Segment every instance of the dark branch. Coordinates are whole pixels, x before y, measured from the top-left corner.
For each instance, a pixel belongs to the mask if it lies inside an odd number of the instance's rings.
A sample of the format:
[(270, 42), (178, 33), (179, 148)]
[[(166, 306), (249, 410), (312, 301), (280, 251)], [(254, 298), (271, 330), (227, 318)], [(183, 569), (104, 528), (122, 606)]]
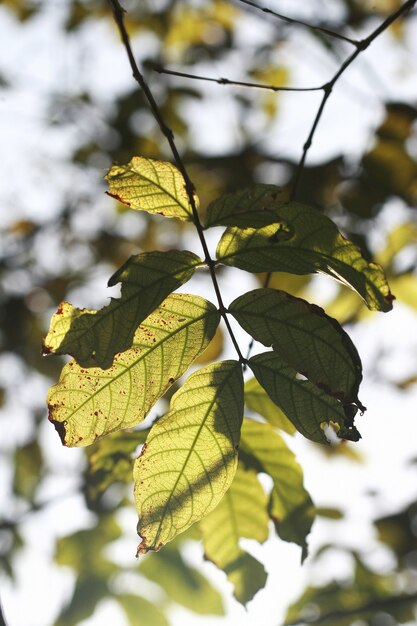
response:
[(265, 14), (270, 15), (280, 20), (290, 24), (301, 26), (348, 43), (356, 47), (360, 46), (360, 42), (337, 32), (327, 27), (316, 24), (309, 23), (299, 19), (286, 16), (275, 11), (258, 5), (250, 0), (238, 0), (238, 1), (255, 9)]
[[(299, 182), (305, 163), (308, 152), (312, 144), (314, 136), (323, 113), (327, 101), (335, 85), (339, 79), (360, 54), (369, 47), (370, 44), (396, 20), (414, 7), (417, 0), (409, 0), (396, 11), (389, 16), (367, 37), (359, 42), (356, 49), (344, 62), (330, 81), (323, 86), (324, 93), (315, 117), (306, 142), (305, 142), (302, 155), (298, 165), (291, 193), (291, 199), (296, 197)], [(243, 2), (248, 0), (239, 0)]]
[(156, 64), (153, 68), (158, 73), (176, 76), (196, 80), (216, 83), (220, 85), (226, 85), (247, 88), (252, 88), (277, 92), (305, 92), (320, 91), (323, 89), (323, 85), (312, 87), (299, 88), (293, 87), (276, 86), (259, 83), (246, 82), (242, 81), (237, 81), (226, 78), (216, 78), (204, 76), (167, 69)]
[(203, 228), (200, 221), (194, 195), (195, 188), (187, 172), (186, 168), (177, 148), (172, 131), (166, 123), (155, 99), (135, 60), (131, 45), (129, 36), (125, 27), (124, 18), (125, 11), (118, 0), (109, 0), (111, 6), (113, 10), (114, 18), (127, 54), (134, 78), (142, 90), (149, 104), (151, 111), (163, 134), (168, 142), (176, 164), (184, 179), (186, 192), (189, 200), (192, 211), (194, 223), (205, 255), (205, 260), (208, 265), (213, 285), (219, 305), (219, 309), (228, 331), (233, 344), (241, 362), (244, 363), (244, 359), (227, 317), (215, 271), (215, 263), (210, 255), (205, 238)]

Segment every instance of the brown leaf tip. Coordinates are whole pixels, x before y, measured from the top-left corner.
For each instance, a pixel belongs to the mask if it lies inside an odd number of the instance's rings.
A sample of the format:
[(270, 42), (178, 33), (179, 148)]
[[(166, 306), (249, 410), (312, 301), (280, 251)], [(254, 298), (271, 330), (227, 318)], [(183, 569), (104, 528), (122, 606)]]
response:
[(127, 204), (125, 205), (131, 206), (131, 203), (123, 198), (117, 194), (108, 191), (104, 192), (109, 196), (117, 200), (122, 203)]

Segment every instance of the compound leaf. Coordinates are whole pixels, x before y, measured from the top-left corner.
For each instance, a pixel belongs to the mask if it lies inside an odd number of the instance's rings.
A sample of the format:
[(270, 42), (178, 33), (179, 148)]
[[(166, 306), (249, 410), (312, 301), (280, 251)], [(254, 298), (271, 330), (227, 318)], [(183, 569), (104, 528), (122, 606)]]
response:
[(68, 354), (72, 355), (82, 367), (91, 367), (96, 366), (105, 369), (112, 365), (115, 354), (127, 350), (132, 344), (135, 331), (141, 322), (173, 291), (190, 279), (201, 259), (189, 251), (169, 251), (167, 252), (150, 252), (131, 257), (109, 280), (109, 287), (122, 282), (121, 295), (119, 299), (112, 299), (109, 305), (98, 311), (81, 310), (65, 302), (60, 305), (56, 314), (52, 317), (50, 329), (43, 346), (43, 353)]
[(273, 487), (270, 504), (270, 513), (280, 537), (286, 541), (294, 542), (302, 547), (304, 558), (307, 554), (307, 543), (306, 539), (310, 531), (315, 515), (315, 509), (309, 494), (303, 486), (303, 475), (301, 467), (296, 460), (294, 455), (280, 435), (268, 424), (260, 423), (250, 419), (245, 419), (242, 428), (240, 452), (244, 463), (255, 468), (259, 472), (267, 473), (273, 479)]
[(135, 495), (139, 519), (138, 531), (142, 540), (137, 553), (142, 555), (150, 550), (156, 550), (214, 509), (229, 488), (236, 470), (238, 448), (243, 411), (243, 379), (241, 365), (236, 361), (224, 361), (209, 365), (192, 374), (171, 400), (170, 411), (154, 425), (134, 469)]
[(232, 485), (214, 511), (200, 522), (204, 549), (206, 558), (225, 571), (230, 581), (234, 586), (234, 595), (242, 604), (246, 604), (265, 584), (267, 575), (262, 565), (255, 559), (240, 548), (239, 542), (242, 537), (256, 540), (262, 544), (268, 537), (268, 524), (267, 497), (260, 483), (256, 474), (253, 470), (246, 470), (239, 464)]
[[(229, 310), (243, 328), (258, 341), (267, 346), (271, 346), (283, 361), (320, 387), (346, 404), (358, 402), (358, 391), (362, 376), (362, 366), (357, 350), (347, 334), (335, 319), (330, 317), (319, 307), (282, 291), (271, 289), (256, 289), (238, 298), (229, 306)], [(363, 410), (363, 406), (359, 402), (358, 406)]]
[[(111, 168), (105, 177), (109, 184), (109, 190), (108, 194), (133, 209), (189, 221), (193, 221), (193, 215), (186, 189), (185, 181), (182, 175), (176, 167), (170, 163), (136, 156), (127, 165), (116, 165)], [(199, 199), (195, 197), (196, 207)]]
[(272, 425), (292, 435), (296, 432), (296, 428), (276, 404), (272, 401), (263, 387), (259, 383), (256, 378), (252, 378), (245, 382), (244, 392), (245, 394), (245, 403), (247, 407), (261, 416)]
[(213, 305), (201, 297), (184, 294), (173, 294), (166, 299), (159, 308), (147, 318), (135, 333), (132, 348), (116, 356), (112, 367), (106, 370), (98, 368), (84, 369), (73, 360), (64, 367), (58, 384), (51, 388), (48, 395), (49, 418), (55, 426), (64, 445), (71, 446), (89, 445), (98, 438), (115, 431), (135, 426), (144, 419), (151, 408), (172, 384), (177, 379), (185, 372), (193, 361), (205, 348), (213, 336), (219, 321), (219, 313)]
[(217, 249), (217, 258), (222, 263), (251, 272), (259, 272), (282, 271), (300, 275), (319, 272), (327, 274), (351, 288), (361, 296), (371, 310), (389, 311), (392, 307), (393, 296), (390, 292), (384, 273), (380, 266), (366, 261), (358, 247), (341, 235), (333, 222), (314, 208), (307, 205), (291, 202), (276, 209), (277, 222), (258, 229), (229, 227), (222, 236)]
[(210, 204), (207, 208), (207, 214), (205, 222), (205, 228), (216, 225), (237, 226), (241, 228), (249, 227), (258, 228), (273, 223), (277, 222), (277, 218), (275, 209), (283, 204), (287, 199), (282, 189), (273, 185), (265, 184), (258, 184), (252, 187), (239, 190), (233, 193), (224, 195)]
[(353, 424), (353, 417), (346, 415), (343, 405), (330, 395), (308, 380), (300, 379), (298, 372), (283, 362), (279, 356), (272, 352), (255, 355), (249, 361), (249, 366), (270, 397), (284, 412), (300, 433), (309, 439), (321, 443), (328, 443), (324, 431), (324, 426), (333, 425), (339, 437), (355, 441), (359, 441), (360, 435)]

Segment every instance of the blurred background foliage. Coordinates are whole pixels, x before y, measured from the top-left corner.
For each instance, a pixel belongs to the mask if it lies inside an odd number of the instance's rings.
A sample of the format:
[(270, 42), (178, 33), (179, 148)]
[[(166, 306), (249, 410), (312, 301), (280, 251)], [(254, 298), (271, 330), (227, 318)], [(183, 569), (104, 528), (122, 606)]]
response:
[[(104, 195), (103, 174), (112, 163), (125, 163), (134, 155), (171, 160), (167, 146), (132, 78), (112, 20), (110, 5), (103, 0), (4, 0), (0, 6), (0, 31), (23, 41), (0, 67), (0, 101), (14, 107), (13, 124), (22, 128), (12, 154), (4, 154), (1, 212), (0, 293), (0, 395), (2, 435), (1, 448), (7, 498), (0, 523), (2, 576), (16, 580), (16, 564), (30, 541), (25, 528), (30, 520), (55, 507), (58, 500), (72, 497), (86, 512), (68, 523), (68, 530), (43, 528), (55, 540), (54, 562), (74, 572), (69, 592), (60, 597), (53, 623), (63, 626), (77, 625), (93, 614), (101, 600), (115, 599), (129, 623), (136, 626), (165, 626), (175, 603), (199, 615), (223, 615), (223, 596), (201, 572), (191, 566), (182, 547), (200, 539), (196, 529), (145, 560), (122, 565), (111, 557), (111, 546), (123, 537), (122, 511), (132, 510), (131, 462), (143, 440), (143, 431), (111, 435), (72, 459), (50, 452), (52, 429), (45, 423), (44, 390), (57, 379), (63, 360), (40, 358), (40, 346), (52, 311), (63, 298), (87, 308), (104, 304), (106, 279), (130, 254), (148, 250), (190, 247), (194, 235), (189, 223), (159, 220), (146, 214), (133, 215)], [(271, 17), (240, 1), (212, 0), (134, 0), (125, 2), (126, 22), (133, 44), (168, 124), (173, 130), (204, 207), (221, 194), (258, 182), (271, 182), (289, 190), (312, 118), (312, 101), (301, 93), (291, 132), (298, 127), (299, 145), (280, 140), (279, 123), (286, 103), (284, 94), (216, 85), (159, 74), (153, 68), (163, 66), (217, 78), (222, 76), (280, 86), (299, 85), (298, 70), (311, 52), (311, 63), (336, 69), (350, 49), (346, 42)], [(400, 100), (377, 85), (368, 94), (353, 83), (342, 86), (349, 98), (369, 99), (376, 112), (357, 152), (339, 146), (338, 152), (308, 160), (299, 186), (299, 199), (322, 207), (370, 257), (384, 265), (397, 301), (412, 309), (417, 309), (417, 223), (415, 210), (417, 197), (416, 100), (405, 96)], [(336, 576), (323, 586), (309, 585), (289, 609), (285, 624), (317, 623), (382, 626), (414, 622), (417, 590), (417, 500), (400, 511), (374, 519), (374, 533), (390, 554), (390, 567), (381, 573), (367, 562), (366, 546), (361, 554), (345, 545), (324, 545), (306, 562), (313, 575), (330, 553), (342, 552), (349, 557), (351, 576), (342, 580)], [(399, 0), (330, 0), (325, 3), (277, 3), (277, 9), (348, 36), (360, 37), (402, 4)], [(356, 295), (342, 288), (326, 297), (326, 311), (351, 327), (364, 323), (367, 313)], [(389, 35), (401, 53), (408, 82), (416, 86), (407, 41), (416, 15), (409, 14), (394, 24)], [(314, 279), (275, 274), (271, 284), (321, 303)], [(415, 369), (402, 378), (388, 376), (386, 383), (406, 394), (417, 381), (417, 359)], [(348, 444), (322, 451), (329, 459), (341, 456), (357, 463), (361, 456)], [(29, 57), (42, 37), (50, 37), (49, 62), (43, 56), (33, 68)], [(216, 358), (223, 350), (223, 339), (218, 333), (205, 358)], [(323, 507), (318, 513), (338, 524), (343, 512)], [(364, 64), (365, 80), (374, 86), (380, 79)], [(56, 41), (60, 41), (59, 63), (52, 62)], [(349, 124), (346, 108), (338, 124)], [(146, 593), (136, 594), (146, 578)], [(314, 142), (326, 142), (324, 132)], [(222, 139), (210, 143), (210, 133)], [(3, 118), (3, 133), (7, 130), (7, 116)]]

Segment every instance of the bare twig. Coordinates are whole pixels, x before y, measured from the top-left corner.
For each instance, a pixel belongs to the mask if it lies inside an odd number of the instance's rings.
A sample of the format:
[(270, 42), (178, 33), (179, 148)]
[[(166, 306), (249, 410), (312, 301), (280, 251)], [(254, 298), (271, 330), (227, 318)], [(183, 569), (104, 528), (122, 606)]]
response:
[(326, 104), (334, 87), (339, 79), (360, 54), (383, 32), (396, 20), (415, 6), (417, 0), (408, 0), (400, 8), (389, 16), (367, 37), (358, 42), (356, 49), (345, 61), (340, 67), (331, 80), (323, 86), (323, 96), (319, 106), (307, 139), (303, 147), (302, 155), (297, 167), (296, 173), (291, 192), (291, 200), (296, 196), (299, 182), (305, 163), (308, 152), (312, 144), (315, 133), (323, 113)]
[(245, 361), (235, 337), (226, 313), (215, 271), (215, 262), (211, 257), (206, 242), (202, 225), (200, 221), (195, 200), (195, 188), (189, 176), (183, 161), (176, 146), (173, 133), (166, 123), (158, 105), (136, 62), (132, 49), (129, 36), (125, 27), (124, 18), (125, 11), (118, 0), (109, 0), (111, 6), (113, 10), (114, 18), (127, 54), (134, 78), (142, 90), (147, 100), (153, 115), (158, 124), (161, 131), (167, 140), (174, 158), (175, 162), (185, 181), (185, 187), (192, 211), (194, 223), (205, 255), (205, 260), (208, 265), (213, 285), (218, 302), (220, 313), (225, 323), (230, 337), (240, 360), (243, 364)]
[(269, 85), (265, 84), (232, 80), (227, 78), (215, 78), (177, 71), (171, 70), (159, 65), (156, 65), (152, 67), (158, 73), (176, 76), (196, 80), (216, 83), (220, 85), (237, 86), (237, 87), (252, 88), (277, 92), (305, 92), (320, 91), (323, 89), (323, 85), (312, 87), (301, 88)]
[(360, 42), (337, 32), (324, 26), (310, 23), (296, 18), (292, 18), (265, 7), (263, 7), (250, 0), (237, 0), (241, 3), (251, 7), (256, 10), (260, 11), (266, 15), (270, 15), (280, 20), (290, 24), (302, 26), (312, 30), (337, 39), (358, 47)]

